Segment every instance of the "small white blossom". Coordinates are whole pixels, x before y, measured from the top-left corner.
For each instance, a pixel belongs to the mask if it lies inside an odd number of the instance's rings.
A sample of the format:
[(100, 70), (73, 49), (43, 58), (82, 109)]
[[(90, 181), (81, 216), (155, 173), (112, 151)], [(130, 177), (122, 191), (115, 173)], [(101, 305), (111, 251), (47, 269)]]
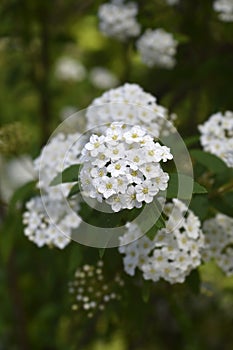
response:
[(223, 214), (217, 214), (215, 217), (207, 220), (203, 223), (203, 231), (205, 235), (205, 243), (204, 247), (202, 251), (202, 257), (204, 261), (208, 261), (212, 259), (216, 262), (218, 266), (222, 269), (227, 276), (233, 276), (233, 252), (232, 248), (233, 240), (233, 234), (232, 230), (233, 224), (233, 218), (227, 216)]
[(137, 47), (141, 57), (143, 63), (150, 67), (156, 66), (165, 68), (170, 69), (174, 67), (176, 62), (174, 57), (176, 53), (178, 42), (176, 41), (171, 33), (169, 33), (162, 29), (158, 29), (154, 30), (149, 29), (137, 40)]
[(221, 21), (228, 22), (233, 22), (233, 1), (231, 0), (215, 0), (213, 4), (214, 11), (215, 10), (218, 14), (218, 16)]
[(118, 85), (119, 82), (117, 77), (111, 72), (107, 69), (103, 67), (94, 67), (90, 72), (90, 80), (92, 84), (96, 87), (100, 89), (108, 89), (113, 88)]
[(99, 26), (101, 31), (104, 34), (109, 37), (113, 37), (121, 41), (124, 41), (130, 37), (137, 36), (140, 32), (140, 25), (137, 23), (136, 18), (138, 11), (137, 5), (135, 2), (131, 2), (124, 4), (123, 1), (115, 0), (111, 2), (103, 4), (99, 7), (98, 14), (100, 22)]
[(198, 126), (201, 133), (200, 141), (205, 151), (212, 153), (220, 158), (226, 163), (228, 167), (233, 167), (233, 133), (233, 112), (227, 111), (223, 114), (219, 112), (213, 115), (203, 124)]
[(74, 59), (69, 57), (62, 57), (57, 61), (55, 70), (55, 74), (57, 78), (57, 79), (64, 80), (77, 81), (81, 81), (85, 79), (86, 75), (86, 70), (84, 66), (81, 63)]
[(165, 0), (167, 4), (172, 6), (173, 5), (178, 4), (180, 0)]

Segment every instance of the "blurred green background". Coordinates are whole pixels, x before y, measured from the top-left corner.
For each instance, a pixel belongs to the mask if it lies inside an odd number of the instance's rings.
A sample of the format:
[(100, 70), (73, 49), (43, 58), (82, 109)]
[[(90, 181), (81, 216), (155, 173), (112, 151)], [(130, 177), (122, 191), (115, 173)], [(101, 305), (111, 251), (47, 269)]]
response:
[[(233, 24), (220, 22), (212, 8), (213, 0), (181, 0), (178, 6), (168, 7), (163, 0), (144, 0), (136, 1), (139, 7), (138, 19), (143, 31), (147, 28), (162, 28), (174, 34), (179, 42), (176, 67), (172, 70), (149, 68), (142, 64), (135, 48), (134, 40), (124, 43), (103, 36), (98, 29), (98, 7), (104, 1), (58, 0), (51, 1), (31, 0), (1, 0), (0, 7), (0, 111), (1, 128), (16, 122), (17, 137), (13, 134), (8, 137), (10, 151), (1, 156), (1, 176), (5, 176), (7, 162), (19, 155), (26, 154), (36, 157), (54, 129), (64, 119), (64, 109), (70, 106), (79, 110), (87, 107), (95, 97), (100, 96), (105, 90), (92, 84), (90, 72), (95, 66), (109, 69), (119, 79), (119, 85), (126, 82), (137, 83), (146, 91), (155, 95), (161, 103), (178, 115), (177, 122), (178, 130), (185, 139), (197, 135), (197, 125), (205, 120), (216, 111), (233, 110), (232, 86), (233, 78)], [(198, 294), (189, 285), (173, 286), (160, 282), (153, 286), (149, 301), (144, 300), (140, 278), (126, 278), (121, 301), (109, 307), (91, 320), (84, 315), (71, 311), (71, 303), (68, 291), (68, 283), (78, 265), (85, 263), (94, 263), (100, 258), (97, 249), (83, 247), (73, 243), (63, 251), (45, 248), (39, 249), (24, 236), (21, 218), (22, 205), (9, 210), (1, 194), (0, 280), (0, 350), (38, 349), (47, 350), (106, 350), (165, 350), (169, 349), (202, 350), (233, 350), (233, 278), (226, 278), (212, 263), (200, 269), (202, 279), (201, 290)], [(85, 67), (85, 76), (77, 80), (57, 78), (56, 71), (57, 61), (63, 57), (72, 58)], [(121, 258), (113, 248), (103, 255), (107, 266), (106, 273), (109, 279), (116, 269), (122, 270)]]

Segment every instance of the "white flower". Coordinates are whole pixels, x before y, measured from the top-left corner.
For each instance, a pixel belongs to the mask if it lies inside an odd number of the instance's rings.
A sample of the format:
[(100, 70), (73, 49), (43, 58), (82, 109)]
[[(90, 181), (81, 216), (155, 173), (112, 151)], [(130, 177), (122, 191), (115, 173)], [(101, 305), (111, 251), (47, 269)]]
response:
[[(128, 127), (122, 123), (117, 122), (110, 125), (101, 136), (91, 135), (89, 142), (84, 146), (80, 160), (84, 164), (80, 172), (80, 180), (81, 186), (86, 195), (96, 199), (101, 202), (103, 200), (112, 207), (113, 211), (118, 211), (122, 209), (131, 209), (134, 207), (138, 208), (142, 206), (142, 202), (148, 203), (152, 201), (159, 191), (165, 189), (169, 180), (168, 174), (164, 173), (159, 164), (159, 160), (165, 159), (161, 152), (164, 148), (158, 142), (154, 143), (152, 138), (150, 138), (140, 126)], [(148, 151), (148, 147), (153, 149), (154, 154), (159, 153), (159, 157), (154, 156), (148, 161), (144, 155)], [(167, 147), (166, 154), (167, 159), (172, 157)], [(146, 176), (146, 171), (151, 172), (150, 179)], [(99, 159), (100, 154), (106, 155)], [(141, 142), (143, 137), (146, 142)], [(156, 168), (156, 172), (152, 173)], [(143, 173), (141, 170), (142, 165)]]
[[(61, 249), (63, 249), (66, 245), (70, 243), (70, 236), (72, 227), (78, 227), (80, 223), (81, 219), (77, 216), (74, 221), (74, 217), (71, 218), (71, 214), (66, 211), (63, 204), (53, 200), (48, 195), (44, 195), (41, 197), (33, 197), (26, 205), (26, 211), (23, 216), (23, 221), (26, 226), (25, 233), (28, 238), (40, 247), (46, 245), (51, 246), (55, 246)], [(61, 217), (65, 217), (66, 214), (70, 218), (65, 220), (64, 221), (63, 225), (64, 231), (60, 233), (59, 229), (54, 225), (63, 223)], [(37, 216), (37, 220), (35, 220), (35, 215)], [(46, 210), (44, 206), (44, 205), (46, 205)]]
[(92, 84), (96, 87), (100, 89), (108, 89), (113, 88), (118, 85), (119, 82), (117, 77), (111, 72), (107, 69), (103, 67), (94, 67), (90, 72), (90, 80)]
[[(126, 273), (133, 275), (137, 268), (143, 272), (143, 278), (146, 280), (151, 280), (155, 282), (160, 279), (164, 279), (170, 283), (182, 283), (192, 270), (201, 264), (201, 251), (204, 246), (204, 236), (200, 228), (200, 223), (197, 217), (187, 208), (185, 204), (176, 199), (171, 203), (165, 204), (164, 213), (169, 213), (169, 220), (166, 221), (166, 226), (157, 232), (154, 239), (150, 241), (145, 235), (136, 241), (125, 246), (121, 246), (118, 251), (125, 256), (123, 262)], [(128, 237), (132, 238), (132, 232), (137, 232), (137, 237), (140, 237), (140, 229), (135, 223), (127, 223), (127, 231), (120, 241), (121, 245), (129, 242)], [(191, 221), (196, 224), (194, 226), (196, 231), (192, 230), (192, 234), (186, 230)], [(177, 229), (177, 223), (178, 217), (180, 222)], [(170, 223), (174, 223), (173, 230)]]
[(81, 81), (85, 79), (86, 75), (86, 70), (84, 66), (81, 63), (74, 59), (69, 57), (62, 57), (57, 61), (55, 70), (55, 74), (58, 79), (62, 80)]
[(104, 143), (105, 139), (103, 136), (92, 135), (90, 138), (90, 141), (85, 145), (85, 149), (87, 149), (92, 157), (96, 157), (100, 152), (101, 154), (105, 151), (105, 147), (103, 143)]
[[(158, 137), (161, 133), (164, 135), (175, 131), (172, 123), (173, 115), (169, 116), (167, 109), (161, 106), (156, 103), (156, 98), (150, 94), (143, 91), (143, 90), (139, 85), (126, 83), (124, 85), (106, 92), (100, 97), (93, 100), (92, 104), (87, 108), (87, 126), (89, 129), (99, 125), (111, 123), (112, 122), (121, 121), (129, 125), (139, 125), (145, 128), (147, 132), (154, 137)], [(146, 142), (145, 136), (142, 142)], [(170, 121), (170, 124), (166, 121)]]
[(231, 247), (233, 243), (233, 235), (232, 230), (233, 222), (233, 218), (227, 216), (223, 214), (217, 214), (215, 217), (207, 220), (203, 223), (203, 231), (205, 234), (205, 244), (202, 251), (202, 257), (204, 261), (209, 261), (210, 259), (214, 259), (219, 267), (224, 271), (227, 276), (233, 275), (233, 252)]
[[(57, 174), (63, 171), (65, 167), (78, 163), (78, 159), (80, 155), (80, 147), (76, 142), (80, 136), (78, 133), (67, 136), (60, 133), (55, 136), (42, 150), (40, 155), (34, 162), (34, 169), (40, 173), (40, 177), (37, 186), (41, 191), (41, 197), (34, 197), (26, 203), (26, 210), (23, 215), (23, 221), (25, 225), (24, 234), (32, 241), (40, 247), (45, 245), (58, 247), (62, 249), (71, 242), (70, 237), (73, 228), (77, 228), (81, 224), (81, 219), (77, 213), (80, 205), (75, 201), (71, 199), (70, 204), (74, 211), (67, 206), (64, 200), (74, 183), (63, 184), (51, 187), (50, 184)], [(91, 193), (91, 183), (87, 184), (86, 180), (90, 177), (89, 169), (85, 165), (83, 173), (83, 187)]]
[(119, 212), (121, 210), (125, 207), (124, 197), (122, 195), (115, 194), (113, 195), (112, 195), (108, 198), (106, 199), (106, 203), (110, 205), (111, 206), (113, 211), (115, 212)]
[(227, 111), (223, 114), (219, 112), (213, 115), (203, 124), (198, 127), (201, 134), (200, 141), (205, 151), (212, 153), (220, 158), (226, 163), (228, 167), (233, 167), (232, 155), (233, 143), (233, 112)]
[(170, 69), (174, 67), (176, 62), (174, 57), (176, 53), (178, 42), (174, 38), (172, 34), (168, 33), (162, 29), (158, 29), (154, 30), (148, 29), (139, 39), (137, 42), (137, 47), (140, 54), (143, 62), (150, 67), (157, 66), (165, 68)]
[(143, 136), (144, 136), (146, 132), (142, 128), (138, 126), (134, 126), (131, 130), (124, 133), (124, 136), (126, 143), (131, 144), (135, 142), (141, 142), (143, 140)]
[(147, 204), (148, 203), (152, 202), (154, 197), (159, 191), (159, 190), (150, 180), (146, 180), (141, 184), (136, 185), (135, 190), (136, 188), (136, 198), (138, 202), (143, 202), (144, 200)]
[(233, 1), (231, 0), (215, 0), (213, 4), (214, 11), (215, 10), (218, 14), (218, 16), (221, 21), (228, 22), (233, 22)]
[(18, 157), (7, 160), (0, 156), (0, 166), (1, 170), (0, 183), (0, 191), (2, 199), (6, 202), (8, 202), (15, 190), (24, 184), (28, 182), (36, 179), (36, 173), (34, 168), (32, 159), (29, 156), (23, 155)]
[(130, 2), (124, 5), (123, 1), (111, 1), (113, 2), (103, 4), (99, 8), (98, 14), (100, 21), (100, 30), (107, 36), (116, 38), (119, 40), (123, 41), (130, 37), (133, 37), (138, 35), (140, 31), (140, 25), (137, 23), (136, 18), (137, 12), (138, 14), (137, 4), (133, 2)]
[(142, 203), (138, 201), (137, 202), (136, 194), (136, 190), (134, 186), (129, 186), (125, 195), (125, 200), (126, 206), (128, 209), (132, 209), (134, 207), (138, 208), (142, 207)]
[(115, 178), (107, 177), (109, 176), (104, 176), (93, 183), (98, 187), (98, 192), (102, 194), (104, 198), (108, 198), (112, 195), (117, 193), (117, 181)]
[(168, 5), (174, 5), (179, 3), (179, 0), (165, 0)]
[(114, 163), (114, 162), (107, 166), (107, 171), (112, 174), (110, 175), (113, 177), (119, 177), (117, 176), (122, 175), (126, 174), (127, 170), (126, 169), (127, 164), (126, 161), (120, 160), (118, 161)]

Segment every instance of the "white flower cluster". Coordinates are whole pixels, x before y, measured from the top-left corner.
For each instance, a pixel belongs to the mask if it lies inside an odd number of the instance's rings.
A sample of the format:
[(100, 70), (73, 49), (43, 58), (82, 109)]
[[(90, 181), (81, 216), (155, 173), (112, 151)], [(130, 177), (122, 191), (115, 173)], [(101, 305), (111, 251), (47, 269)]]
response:
[(111, 37), (117, 38), (119, 40), (123, 41), (130, 37), (136, 37), (140, 32), (140, 25), (137, 23), (136, 18), (138, 11), (137, 4), (133, 2), (130, 2), (126, 4), (119, 0), (111, 1), (113, 2), (103, 4), (99, 8), (98, 14), (100, 21), (100, 29), (106, 36)]
[(156, 66), (164, 68), (170, 69), (174, 67), (176, 63), (176, 61), (174, 57), (176, 53), (178, 42), (176, 41), (171, 33), (169, 33), (162, 29), (158, 29), (154, 30), (149, 29), (137, 40), (137, 47), (141, 57), (143, 63), (150, 67)]
[[(64, 249), (70, 242), (70, 238), (71, 232), (73, 228), (77, 228), (81, 222), (81, 218), (74, 212), (67, 210), (62, 202), (57, 200), (52, 200), (49, 195), (44, 195), (41, 197), (33, 197), (30, 201), (26, 203), (26, 207), (27, 211), (23, 215), (23, 223), (27, 226), (24, 230), (25, 235), (39, 247), (46, 245), (50, 247), (57, 247), (60, 249)], [(59, 223), (59, 229), (56, 227)]]
[(200, 220), (188, 209), (186, 205), (179, 200), (173, 198), (173, 203), (165, 203), (164, 212), (167, 217), (166, 227), (158, 231), (154, 239), (152, 240), (145, 236), (127, 245), (123, 245), (129, 240), (129, 234), (132, 241), (138, 237), (140, 233), (140, 228), (136, 225), (132, 223), (128, 223), (128, 232), (120, 238), (120, 243), (119, 252), (125, 255), (124, 260), (124, 269), (129, 275), (133, 276), (137, 267), (143, 272), (144, 279), (151, 280), (155, 282), (161, 279), (165, 280), (172, 284), (175, 283), (183, 283), (191, 271), (201, 264), (201, 256), (200, 251), (204, 244), (204, 236), (200, 228)]
[(64, 80), (77, 81), (79, 82), (84, 80), (86, 76), (86, 70), (84, 66), (81, 63), (74, 59), (69, 57), (62, 57), (57, 61), (55, 69), (55, 74), (57, 78), (57, 79)]
[(214, 10), (220, 15), (218, 15), (220, 20), (226, 22), (233, 22), (233, 0), (215, 0), (213, 6)]
[(171, 121), (175, 119), (175, 115), (171, 115), (170, 118), (166, 108), (156, 103), (156, 97), (144, 91), (139, 85), (127, 83), (115, 89), (111, 89), (103, 94), (101, 97), (94, 99), (92, 103), (87, 110), (87, 128), (89, 129), (95, 127), (95, 126), (118, 121), (124, 121), (124, 123), (131, 125), (138, 125), (142, 126), (151, 134), (155, 137), (159, 137), (163, 131), (163, 135), (175, 131)]
[(228, 167), (233, 167), (233, 112), (229, 111), (226, 111), (225, 114), (219, 112), (211, 116), (203, 125), (199, 125), (199, 130), (201, 133), (200, 141), (205, 151), (212, 153), (220, 158), (226, 163)]
[(39, 175), (39, 181), (37, 186), (41, 190), (46, 194), (49, 194), (50, 198), (55, 200), (57, 199), (61, 199), (65, 196), (66, 197), (69, 193), (72, 184), (67, 184), (67, 183), (56, 186), (51, 187), (50, 184), (57, 174), (62, 172), (66, 168), (74, 164), (79, 163), (79, 158), (81, 150), (81, 146), (77, 142), (81, 135), (77, 133), (67, 135), (60, 133), (51, 139), (51, 140), (42, 150), (40, 156), (34, 160), (34, 166)]
[(93, 317), (95, 313), (101, 311), (105, 309), (106, 305), (114, 300), (119, 300), (121, 297), (119, 291), (124, 286), (124, 282), (118, 274), (110, 281), (107, 280), (104, 274), (103, 267), (103, 262), (99, 261), (96, 266), (92, 265), (85, 265), (77, 269), (75, 273), (75, 279), (69, 283), (69, 292), (72, 294), (73, 298), (72, 310), (80, 312), (82, 311), (86, 313), (89, 318)]
[(118, 85), (119, 82), (116, 76), (111, 72), (107, 69), (103, 67), (95, 67), (91, 70), (90, 75), (90, 80), (92, 84), (96, 87), (100, 89), (109, 89), (114, 87)]
[(206, 262), (211, 261), (209, 260), (214, 259), (219, 267), (223, 270), (226, 275), (229, 276), (233, 275), (233, 247), (232, 249), (233, 241), (233, 233), (232, 229), (233, 225), (233, 218), (227, 216), (219, 213), (215, 217), (205, 221), (203, 224), (203, 231), (205, 235), (205, 245), (202, 254), (202, 259)]
[(109, 128), (100, 136), (93, 134), (83, 150), (81, 160), (84, 164), (80, 172), (80, 178), (81, 186), (85, 194), (92, 198), (96, 198), (99, 202), (103, 201), (110, 205), (113, 211), (116, 212), (126, 208), (131, 209), (135, 207), (140, 208), (144, 202), (150, 203), (159, 192), (166, 190), (168, 185), (169, 175), (163, 171), (160, 165), (161, 161), (165, 162), (173, 158), (169, 148), (165, 146), (161, 146), (158, 142), (155, 143), (152, 137), (148, 135), (144, 129), (139, 126), (127, 127), (124, 123), (111, 123)]
[(51, 188), (50, 184), (53, 179), (58, 173), (62, 172), (64, 168), (76, 163), (80, 152), (78, 147), (70, 147), (76, 142), (80, 135), (78, 133), (67, 136), (60, 133), (53, 138), (49, 144), (45, 146), (40, 155), (34, 162), (35, 170), (40, 173), (40, 179), (37, 185), (41, 192), (41, 197), (33, 197), (30, 201), (26, 203), (26, 211), (23, 215), (23, 221), (26, 226), (24, 231), (25, 235), (39, 247), (46, 245), (51, 246), (55, 246), (62, 249), (70, 242), (70, 237), (72, 229), (78, 227), (81, 222), (81, 218), (75, 213), (78, 209), (78, 203), (70, 201), (70, 204), (74, 211), (71, 210), (64, 199), (68, 194), (73, 184), (62, 184)]
[(174, 5), (179, 3), (179, 0), (165, 0), (168, 5)]

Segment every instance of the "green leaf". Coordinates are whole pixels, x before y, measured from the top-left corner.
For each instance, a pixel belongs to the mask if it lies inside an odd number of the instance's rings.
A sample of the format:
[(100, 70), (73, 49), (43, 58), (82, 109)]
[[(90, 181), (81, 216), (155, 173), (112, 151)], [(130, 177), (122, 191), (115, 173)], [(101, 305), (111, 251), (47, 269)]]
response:
[(64, 170), (62, 173), (57, 174), (57, 176), (51, 181), (50, 186), (55, 186), (59, 184), (64, 183), (74, 182), (78, 181), (78, 175), (81, 164), (74, 164), (76, 165), (72, 165)]
[(192, 199), (190, 205), (190, 209), (202, 220), (204, 220), (206, 217), (208, 212), (209, 206), (209, 201), (208, 196), (204, 195), (195, 195)]
[(198, 269), (195, 270), (194, 269), (186, 279), (187, 284), (194, 294), (199, 294), (200, 292), (201, 280), (200, 275)]
[(220, 196), (215, 198), (211, 198), (211, 205), (220, 212), (228, 216), (233, 217), (233, 202), (230, 202), (228, 199), (227, 194), (226, 196), (220, 197)]
[[(167, 198), (173, 198), (186, 199), (190, 199), (190, 189), (192, 189), (192, 193), (195, 194), (202, 194), (207, 193), (207, 190), (202, 186), (194, 181), (193, 178), (183, 174), (182, 174), (173, 173), (169, 174), (170, 178), (168, 183), (167, 194)], [(178, 192), (179, 189), (179, 194)]]
[(37, 181), (31, 181), (18, 188), (13, 194), (9, 203), (9, 210), (14, 210), (18, 203), (20, 202), (24, 202), (30, 198), (36, 191), (36, 185)]
[(186, 35), (182, 34), (184, 33), (179, 33), (175, 32), (174, 34), (173, 32), (174, 37), (179, 43), (180, 44), (184, 44), (189, 42), (190, 41), (190, 37)]
[(80, 192), (81, 191), (79, 183), (77, 182), (71, 189), (69, 193), (68, 198), (70, 198), (74, 196)]
[(146, 235), (149, 239), (153, 240), (158, 230), (164, 228), (166, 225), (165, 221), (162, 215), (160, 215), (160, 216), (156, 222), (150, 229), (151, 230), (147, 231)]
[(190, 153), (191, 157), (201, 164), (205, 167), (212, 172), (216, 174), (226, 171), (228, 171), (228, 167), (226, 165), (221, 159), (214, 155), (210, 153), (199, 150), (191, 150)]
[(200, 136), (198, 135), (194, 135), (196, 136), (191, 136), (184, 139), (186, 146), (189, 147), (194, 145), (198, 143), (200, 138)]
[(100, 248), (98, 249), (99, 251), (99, 255), (100, 259), (102, 259), (104, 255), (106, 249), (104, 248)]

